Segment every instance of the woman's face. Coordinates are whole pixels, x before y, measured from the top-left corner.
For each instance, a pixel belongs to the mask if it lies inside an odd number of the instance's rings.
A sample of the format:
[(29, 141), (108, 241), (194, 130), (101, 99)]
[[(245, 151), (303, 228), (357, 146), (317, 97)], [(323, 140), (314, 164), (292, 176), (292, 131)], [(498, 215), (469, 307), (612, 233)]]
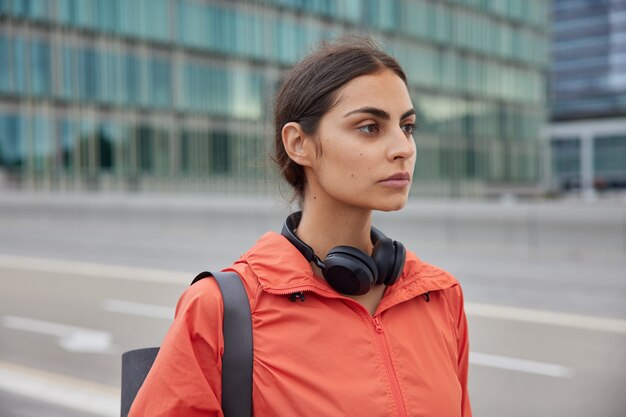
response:
[(309, 187), (306, 199), (321, 197), (353, 207), (387, 211), (398, 210), (406, 204), (413, 173), (415, 160), (415, 143), (412, 135), (415, 121), (414, 111), (406, 85), (393, 71), (386, 69), (376, 73), (358, 77), (350, 81), (338, 92), (336, 103), (321, 119), (315, 140), (321, 150), (306, 170)]

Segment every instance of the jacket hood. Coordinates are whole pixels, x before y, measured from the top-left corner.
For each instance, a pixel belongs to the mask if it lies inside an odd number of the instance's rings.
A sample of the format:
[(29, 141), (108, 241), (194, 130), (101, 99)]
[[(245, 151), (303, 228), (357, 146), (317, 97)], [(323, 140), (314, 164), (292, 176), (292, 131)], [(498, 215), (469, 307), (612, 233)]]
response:
[[(274, 232), (268, 232), (262, 236), (252, 248), (242, 256), (241, 261), (246, 262), (257, 277), (259, 282), (264, 290), (278, 294), (287, 294), (302, 291), (313, 291), (329, 297), (343, 297), (339, 293), (332, 289), (324, 279), (314, 274), (310, 264), (298, 250), (283, 236)], [(395, 304), (431, 291), (446, 289), (458, 284), (455, 278), (446, 271), (422, 261), (414, 254), (407, 249), (404, 268), (396, 284), (387, 288), (381, 304)]]

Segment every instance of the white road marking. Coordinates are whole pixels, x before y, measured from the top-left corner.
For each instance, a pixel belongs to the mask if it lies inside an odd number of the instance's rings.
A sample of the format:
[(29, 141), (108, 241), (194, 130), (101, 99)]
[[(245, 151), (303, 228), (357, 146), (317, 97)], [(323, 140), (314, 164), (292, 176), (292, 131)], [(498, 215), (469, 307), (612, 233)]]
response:
[(12, 329), (31, 332), (53, 336), (57, 337), (57, 343), (66, 350), (72, 352), (97, 353), (117, 353), (112, 345), (112, 337), (111, 333), (105, 331), (90, 329), (33, 319), (14, 316), (3, 316), (3, 322), (4, 326)]
[(118, 279), (164, 283), (169, 284), (188, 285), (192, 273), (126, 266), (113, 265), (85, 262), (68, 261), (64, 260), (8, 255), (0, 255), (0, 267), (48, 273), (55, 273), (99, 277)]
[(570, 378), (574, 376), (574, 372), (572, 368), (554, 364), (496, 355), (474, 352), (470, 352), (469, 359), (470, 364), (485, 366), (521, 372), (561, 378)]
[(118, 388), (92, 383), (92, 382), (30, 368), (15, 365), (0, 361), (0, 390), (73, 409), (104, 417), (118, 417), (120, 412), (120, 392)]
[(156, 305), (139, 303), (127, 301), (110, 299), (104, 299), (102, 305), (103, 309), (107, 311), (112, 312), (128, 314), (147, 317), (171, 320), (174, 318), (175, 308)]
[[(0, 267), (15, 269), (97, 277), (172, 284), (187, 286), (192, 273), (177, 271), (167, 271), (155, 269), (60, 260), (8, 255), (0, 255)], [(500, 319), (578, 328), (590, 330), (620, 333), (626, 333), (626, 320), (555, 312), (468, 302), (465, 306), (466, 313), (471, 316), (487, 317)]]
[(472, 316), (486, 317), (507, 320), (545, 324), (566, 327), (571, 327), (584, 329), (618, 333), (626, 333), (626, 320), (556, 312), (505, 306), (471, 303), (465, 303), (465, 310), (467, 315)]

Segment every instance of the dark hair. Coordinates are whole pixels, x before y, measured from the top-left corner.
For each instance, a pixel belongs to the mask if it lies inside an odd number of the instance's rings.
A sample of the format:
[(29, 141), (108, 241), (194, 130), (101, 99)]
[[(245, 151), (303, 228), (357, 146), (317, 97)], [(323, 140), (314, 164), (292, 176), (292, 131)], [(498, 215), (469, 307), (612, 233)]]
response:
[(294, 189), (297, 197), (303, 202), (306, 179), (303, 167), (291, 160), (285, 150), (282, 141), (282, 129), (288, 122), (298, 122), (306, 134), (315, 134), (321, 118), (335, 103), (338, 90), (354, 78), (374, 73), (386, 68), (392, 70), (406, 83), (406, 75), (398, 62), (370, 39), (358, 36), (345, 36), (333, 42), (322, 42), (315, 50), (300, 61), (287, 73), (275, 98), (274, 115), (275, 140), (274, 159), (286, 180)]

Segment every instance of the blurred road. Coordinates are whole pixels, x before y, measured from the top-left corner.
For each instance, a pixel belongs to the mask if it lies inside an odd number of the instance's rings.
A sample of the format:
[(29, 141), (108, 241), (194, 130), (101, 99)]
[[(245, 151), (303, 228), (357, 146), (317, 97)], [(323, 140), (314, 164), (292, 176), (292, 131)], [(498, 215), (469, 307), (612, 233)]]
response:
[[(130, 200), (123, 196), (36, 196), (25, 194), (3, 194), (0, 198), (0, 416), (119, 416), (120, 355), (125, 350), (159, 344), (169, 325), (177, 298), (197, 272), (226, 266), (253, 243), (265, 230), (279, 230), (288, 208), (281, 201), (151, 196), (142, 196)], [(484, 417), (517, 416), (625, 416), (626, 400), (622, 393), (626, 378), (626, 203), (511, 205), (467, 203), (412, 203), (402, 212), (376, 215), (375, 224), (390, 236), (401, 241), (423, 259), (452, 271), (464, 287), (470, 330), (471, 351), (470, 388), (475, 416)]]

